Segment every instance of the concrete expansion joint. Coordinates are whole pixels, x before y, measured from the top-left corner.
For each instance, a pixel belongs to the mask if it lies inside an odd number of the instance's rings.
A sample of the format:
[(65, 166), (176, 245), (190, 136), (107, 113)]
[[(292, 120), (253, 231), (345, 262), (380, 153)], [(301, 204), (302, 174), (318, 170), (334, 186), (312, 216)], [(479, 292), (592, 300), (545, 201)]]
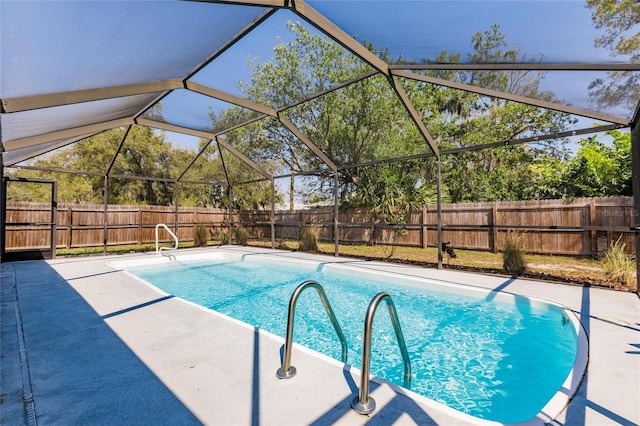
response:
[(29, 370), (26, 346), (24, 339), (23, 327), (16, 281), (14, 272), (12, 275), (13, 280), (11, 288), (14, 292), (16, 327), (19, 347), (20, 361), (23, 389), (23, 399), (25, 407), (26, 424), (30, 426), (36, 426), (37, 424), (34, 399), (32, 391), (30, 374)]

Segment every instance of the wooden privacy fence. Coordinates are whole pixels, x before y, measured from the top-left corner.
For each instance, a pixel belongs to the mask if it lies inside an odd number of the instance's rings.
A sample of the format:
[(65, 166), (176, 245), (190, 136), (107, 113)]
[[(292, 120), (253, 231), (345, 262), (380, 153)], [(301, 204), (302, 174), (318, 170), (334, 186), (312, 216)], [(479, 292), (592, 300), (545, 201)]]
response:
[[(634, 210), (632, 197), (603, 197), (566, 200), (547, 200), (531, 201), (443, 204), (441, 211), (442, 240), (451, 244), (454, 248), (497, 252), (502, 249), (505, 238), (510, 231), (523, 233), (525, 249), (531, 253), (600, 257), (611, 241), (620, 240), (625, 243), (628, 253), (635, 253), (634, 218), (639, 213)], [(279, 212), (276, 216), (276, 238), (297, 239), (304, 226), (315, 226), (321, 240), (333, 240), (333, 210), (302, 210), (295, 212)], [(429, 205), (411, 213), (403, 235), (396, 241), (400, 245), (418, 247), (437, 246), (437, 211), (435, 205)], [(370, 243), (374, 226), (366, 210), (350, 209), (339, 214), (339, 236), (342, 243)]]
[[(630, 252), (634, 252), (634, 217), (639, 213), (634, 210), (632, 196), (581, 199), (486, 203), (442, 204), (442, 239), (458, 249), (499, 251), (508, 232), (522, 232), (526, 250), (531, 253), (595, 256), (601, 255), (610, 242), (621, 238)], [(155, 242), (155, 224), (166, 223), (175, 233), (176, 209), (170, 206), (126, 206), (108, 205), (106, 212), (106, 245), (146, 244)], [(57, 249), (104, 245), (105, 227), (105, 210), (103, 205), (59, 204), (57, 216)], [(40, 227), (10, 226), (11, 223), (36, 223), (51, 210), (49, 204), (27, 203), (7, 203), (6, 249), (11, 250), (40, 247), (47, 242), (47, 229)], [(298, 239), (305, 228), (313, 226), (320, 240), (333, 241), (334, 225), (333, 208), (289, 211), (277, 211), (274, 217), (276, 239)], [(228, 212), (220, 209), (180, 207), (177, 211), (178, 237), (181, 241), (192, 241), (196, 225), (206, 225), (211, 240), (228, 231)], [(437, 214), (435, 205), (428, 205), (411, 213), (397, 244), (416, 247), (436, 246), (437, 242)], [(369, 244), (376, 225), (366, 209), (349, 209), (338, 214), (340, 243)], [(232, 225), (245, 227), (253, 238), (270, 238), (270, 213), (263, 211), (243, 211), (232, 216)], [(161, 232), (161, 241), (170, 241), (169, 236)]]
[[(106, 244), (110, 246), (155, 243), (155, 226), (159, 223), (164, 223), (175, 232), (176, 212), (174, 206), (108, 205), (106, 212)], [(105, 205), (88, 205), (59, 203), (57, 209), (57, 234), (56, 249), (62, 249), (103, 246), (105, 239)], [(47, 247), (49, 243), (48, 228), (40, 225), (12, 226), (11, 223), (35, 223), (50, 212), (50, 205), (46, 203), (37, 203), (9, 202), (6, 211), (6, 236), (5, 245), (7, 250), (21, 250)], [(212, 239), (217, 237), (227, 212), (219, 209), (195, 208), (180, 208), (177, 213), (179, 226), (176, 234), (180, 241), (193, 241), (194, 229), (196, 225), (203, 224), (208, 228)], [(159, 233), (160, 241), (171, 241), (171, 237), (162, 229)]]

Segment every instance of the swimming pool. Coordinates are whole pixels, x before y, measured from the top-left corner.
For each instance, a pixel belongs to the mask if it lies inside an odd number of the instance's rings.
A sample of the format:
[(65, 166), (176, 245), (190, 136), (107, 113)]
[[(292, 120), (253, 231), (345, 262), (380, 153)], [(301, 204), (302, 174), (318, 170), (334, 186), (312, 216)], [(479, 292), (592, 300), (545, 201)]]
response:
[[(304, 261), (274, 261), (266, 256), (250, 256), (251, 260), (227, 254), (202, 257), (179, 257), (180, 261), (169, 262), (162, 258), (153, 259), (163, 263), (126, 269), (166, 292), (210, 308), (280, 336), (284, 336), (288, 301), (296, 286), (307, 279), (315, 279), (323, 285), (349, 343), (349, 364), (360, 368), (363, 324), (367, 305), (377, 292), (386, 291), (393, 297), (411, 356), (413, 373), (412, 391), (476, 417), (504, 422), (524, 421), (535, 416), (565, 383), (568, 376), (582, 373), (572, 371), (578, 348), (575, 319), (560, 307), (535, 300), (412, 278), (381, 274), (337, 264), (321, 264)], [(339, 360), (341, 351), (339, 342), (315, 292), (304, 292), (298, 303), (294, 341)], [(391, 324), (385, 312), (379, 312), (375, 318), (371, 373), (401, 386), (403, 366)]]

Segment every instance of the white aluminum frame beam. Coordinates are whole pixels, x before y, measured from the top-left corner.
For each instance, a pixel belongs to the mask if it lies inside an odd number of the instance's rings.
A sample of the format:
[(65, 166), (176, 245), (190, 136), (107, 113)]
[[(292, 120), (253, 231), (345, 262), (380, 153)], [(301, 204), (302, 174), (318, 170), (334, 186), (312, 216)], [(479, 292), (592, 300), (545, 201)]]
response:
[(3, 155), (4, 166), (7, 167), (36, 157), (58, 149), (96, 135), (100, 132), (74, 138), (43, 144), (25, 148), (24, 152), (17, 154), (19, 150), (8, 151), (7, 153), (17, 155), (9, 161)]
[(277, 113), (275, 109), (265, 106), (231, 94), (191, 81), (187, 81), (185, 84), (185, 88), (193, 92), (197, 93), (220, 100), (251, 110), (256, 111), (271, 117), (277, 117)]
[(396, 92), (401, 101), (417, 126), (420, 132), (435, 155), (439, 157), (439, 150), (435, 142), (402, 87), (390, 72), (389, 65), (360, 43), (354, 39), (333, 23), (302, 0), (294, 0), (293, 10), (297, 14), (313, 25), (329, 37), (377, 70), (385, 75), (389, 79), (389, 83)]
[(12, 98), (2, 98), (2, 105), (4, 112), (10, 113), (38, 109), (108, 99), (131, 96), (150, 93), (168, 91), (185, 87), (181, 78), (166, 80), (106, 87), (64, 92)]
[(564, 105), (553, 102), (545, 101), (537, 99), (484, 88), (463, 83), (451, 81), (439, 78), (426, 76), (419, 74), (399, 70), (393, 71), (393, 75), (419, 81), (483, 95), (535, 106), (552, 110), (604, 121), (629, 126), (630, 120), (619, 117)]
[(211, 133), (170, 124), (147, 119), (137, 119), (136, 123), (143, 126), (194, 136), (209, 140), (215, 140), (226, 149), (266, 178), (271, 179), (272, 175), (265, 170), (264, 168), (247, 157), (230, 144), (223, 138), (215, 134)]
[(119, 119), (87, 125), (39, 135), (7, 141), (3, 142), (4, 149), (8, 151), (60, 140), (68, 139), (93, 133), (97, 133), (114, 128), (126, 126), (134, 124), (133, 118), (128, 117)]
[(389, 75), (389, 65), (373, 53), (346, 33), (340, 28), (302, 0), (293, 0), (291, 10), (338, 43), (366, 62), (374, 68), (386, 75)]
[(399, 98), (402, 104), (403, 104), (421, 133), (423, 137), (427, 142), (430, 148), (437, 158), (440, 156), (440, 151), (430, 133), (426, 127), (422, 119), (410, 100), (400, 81), (393, 74), (391, 77), (392, 86)]
[(290, 0), (187, 0), (189, 1), (224, 4), (232, 4), (250, 6), (275, 7), (280, 8), (284, 8)]
[(565, 64), (557, 63), (430, 63), (428, 64), (422, 64), (390, 65), (389, 67), (392, 72), (396, 70), (470, 70), (491, 71), (495, 70), (550, 71), (640, 71), (640, 64), (626, 63), (605, 63), (601, 64), (593, 63), (579, 63), (573, 64), (569, 63)]
[(333, 171), (336, 172), (337, 168), (336, 164), (321, 150), (305, 135), (289, 120), (281, 113), (278, 113), (278, 118), (281, 123), (290, 131), (303, 143), (317, 156)]

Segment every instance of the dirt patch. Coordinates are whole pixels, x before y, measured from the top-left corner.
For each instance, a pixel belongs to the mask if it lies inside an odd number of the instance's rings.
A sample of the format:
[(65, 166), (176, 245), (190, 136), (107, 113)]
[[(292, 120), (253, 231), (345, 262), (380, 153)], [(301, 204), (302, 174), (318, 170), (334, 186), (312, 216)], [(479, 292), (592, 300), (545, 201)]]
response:
[[(593, 276), (604, 271), (600, 268), (580, 265), (530, 263), (527, 270), (520, 277), (545, 281), (556, 282), (589, 287), (593, 286), (630, 292), (636, 289), (620, 286), (613, 286), (602, 277)], [(452, 260), (450, 264), (443, 263), (443, 268), (447, 269), (500, 276), (511, 276), (502, 271), (501, 266), (493, 262), (485, 261), (475, 261), (476, 264), (485, 264), (488, 266), (471, 266), (460, 264)], [(437, 263), (414, 260), (393, 258), (386, 260), (368, 256), (361, 256), (350, 254), (342, 254), (342, 256), (347, 257), (401, 264), (420, 266), (430, 268), (437, 268)]]
[(533, 269), (552, 270), (557, 271), (568, 270), (572, 271), (585, 272), (604, 272), (604, 269), (599, 267), (586, 266), (582, 265), (553, 264), (548, 264), (530, 263), (527, 266)]

